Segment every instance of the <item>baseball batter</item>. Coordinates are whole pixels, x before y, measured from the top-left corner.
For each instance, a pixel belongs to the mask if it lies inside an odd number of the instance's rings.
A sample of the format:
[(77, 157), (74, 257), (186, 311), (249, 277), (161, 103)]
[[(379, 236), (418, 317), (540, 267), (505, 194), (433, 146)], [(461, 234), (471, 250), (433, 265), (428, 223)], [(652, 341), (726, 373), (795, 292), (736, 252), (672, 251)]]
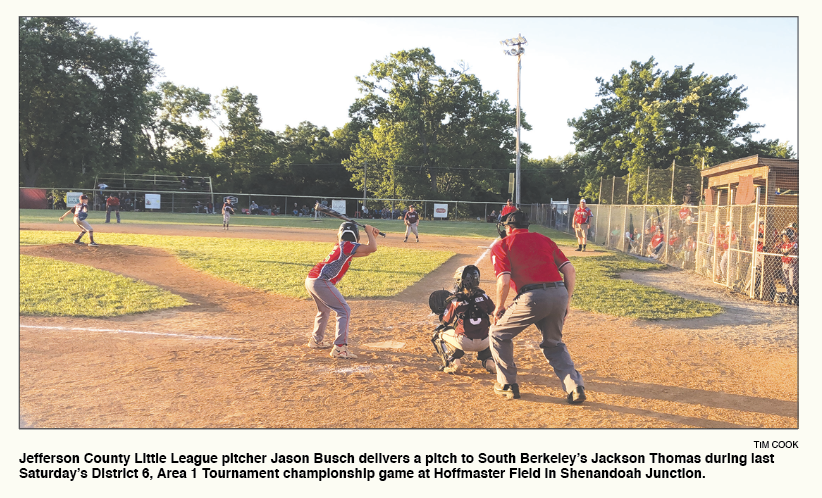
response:
[(418, 226), (420, 219), (419, 215), (416, 211), (414, 206), (412, 204), (407, 212), (404, 217), (404, 222), (407, 227), (404, 242), (407, 242), (408, 237), (411, 232), (415, 235), (417, 244), (419, 241)]
[(64, 217), (71, 213), (74, 215), (73, 222), (82, 230), (74, 242), (76, 244), (84, 244), (81, 240), (88, 231), (90, 241), (88, 245), (94, 247), (99, 246), (94, 241), (92, 228), (86, 220), (88, 213), (88, 197), (84, 194), (80, 196), (80, 202), (70, 209), (59, 218), (59, 221), (63, 221)]
[(234, 208), (229, 199), (226, 199), (222, 208), (223, 220), (223, 224), (224, 230), (229, 230), (229, 224), (231, 216), (234, 212)]
[(587, 235), (590, 225), (590, 221), (593, 216), (591, 210), (587, 207), (585, 199), (581, 199), (578, 207), (574, 213), (574, 225), (579, 246), (575, 251), (585, 251), (587, 243)]
[[(359, 244), (359, 229), (354, 222), (345, 222), (340, 225), (337, 236), (338, 240), (327, 257), (312, 268), (305, 281), (305, 287), (314, 300), (318, 310), (315, 320), (313, 331), (308, 343), (309, 348), (332, 348), (330, 356), (336, 359), (351, 359), (356, 357), (347, 347), (349, 335), (349, 325), (351, 309), (335, 285), (342, 279), (350, 265), (352, 258), (368, 256), (377, 250), (377, 242), (375, 237), (378, 233), (377, 229), (369, 225), (365, 225), (365, 231), (368, 238), (368, 244)], [(336, 315), (336, 335), (332, 344), (324, 340), (325, 330), (332, 310)]]

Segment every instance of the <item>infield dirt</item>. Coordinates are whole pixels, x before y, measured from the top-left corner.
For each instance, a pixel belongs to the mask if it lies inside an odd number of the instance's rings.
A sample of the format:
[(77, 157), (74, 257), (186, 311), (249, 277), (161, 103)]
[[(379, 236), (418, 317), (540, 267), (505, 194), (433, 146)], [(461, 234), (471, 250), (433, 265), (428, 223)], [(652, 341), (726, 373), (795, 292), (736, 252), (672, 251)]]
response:
[[(789, 428), (798, 426), (798, 308), (760, 303), (733, 296), (701, 278), (681, 271), (633, 272), (622, 277), (723, 306), (727, 311), (716, 317), (652, 322), (577, 311), (570, 313), (564, 329), (565, 341), (586, 383), (588, 401), (580, 406), (567, 405), (558, 380), (537, 347), (538, 333), (531, 327), (514, 340), (522, 399), (509, 401), (493, 394), (493, 379), (469, 352), (466, 369), (454, 375), (439, 372), (430, 338), (437, 321), (426, 305), (431, 291), (451, 287), (454, 268), (479, 261), (490, 240), (426, 236), (421, 226), (421, 243), (403, 243), (401, 234), (392, 234), (378, 243), (414, 251), (449, 250), (458, 254), (429, 275), (392, 298), (349, 301), (353, 312), (350, 347), (360, 357), (355, 360), (332, 360), (327, 351), (306, 348), (315, 312), (313, 301), (287, 298), (239, 286), (188, 268), (167, 252), (143, 247), (105, 245), (105, 232), (322, 241), (333, 244), (335, 231), (236, 227), (225, 233), (219, 226), (110, 224), (97, 232), (98, 248), (71, 245), (72, 231), (66, 231), (66, 245), (21, 247), (21, 253), (81, 263), (137, 279), (181, 295), (192, 304), (183, 308), (114, 318), (77, 318), (20, 316), (20, 387), (21, 427), (110, 427), (199, 428), (203, 427), (328, 428), (550, 427), (569, 428)], [(483, 287), (492, 295), (495, 283), (488, 257), (480, 260)], [(54, 225), (24, 224), (21, 229), (55, 229)], [(597, 251), (567, 254), (595, 258)]]

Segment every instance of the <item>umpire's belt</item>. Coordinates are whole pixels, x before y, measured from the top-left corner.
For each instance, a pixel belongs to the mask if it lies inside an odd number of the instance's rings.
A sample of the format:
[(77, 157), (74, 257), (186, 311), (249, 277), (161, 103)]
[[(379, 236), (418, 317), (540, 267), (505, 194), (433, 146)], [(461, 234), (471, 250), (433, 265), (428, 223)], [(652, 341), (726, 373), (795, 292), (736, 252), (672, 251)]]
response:
[(560, 287), (564, 287), (565, 285), (563, 281), (557, 282), (550, 282), (530, 284), (522, 287), (518, 290), (518, 295), (522, 294), (529, 291), (540, 289), (544, 289)]

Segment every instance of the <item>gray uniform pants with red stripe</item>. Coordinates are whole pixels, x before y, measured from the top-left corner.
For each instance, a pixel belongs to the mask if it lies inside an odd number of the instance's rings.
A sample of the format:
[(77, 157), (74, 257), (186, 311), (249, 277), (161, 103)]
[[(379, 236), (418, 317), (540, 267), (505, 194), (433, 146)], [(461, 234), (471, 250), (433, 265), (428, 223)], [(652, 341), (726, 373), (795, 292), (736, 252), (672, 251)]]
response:
[(562, 330), (568, 295), (565, 286), (528, 291), (515, 298), (504, 314), (490, 330), (489, 334), (492, 354), (497, 366), (497, 381), (501, 384), (517, 384), (517, 371), (513, 356), (513, 346), (512, 339), (533, 323), (543, 336), (539, 346), (549, 363), (553, 368), (565, 392), (570, 392), (578, 386), (584, 386), (582, 377), (576, 369), (565, 344), (561, 342), (562, 338)]
[(335, 285), (327, 280), (311, 278), (306, 278), (305, 287), (314, 300), (318, 309), (312, 334), (315, 341), (321, 343), (325, 336), (325, 331), (332, 309), (336, 314), (336, 333), (334, 344), (340, 346), (348, 343), (348, 329), (351, 309)]

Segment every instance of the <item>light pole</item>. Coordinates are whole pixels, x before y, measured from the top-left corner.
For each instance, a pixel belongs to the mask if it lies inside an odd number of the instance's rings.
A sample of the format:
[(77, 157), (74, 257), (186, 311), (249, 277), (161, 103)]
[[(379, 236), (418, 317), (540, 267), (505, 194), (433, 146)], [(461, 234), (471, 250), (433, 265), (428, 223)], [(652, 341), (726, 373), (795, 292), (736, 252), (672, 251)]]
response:
[(516, 55), (518, 60), (517, 83), (517, 124), (516, 147), (516, 174), (515, 197), (515, 204), (518, 208), (520, 204), (521, 177), (520, 170), (521, 157), (520, 150), (520, 85), (521, 63), (521, 56), (524, 52), (523, 45), (527, 44), (527, 40), (519, 34), (517, 38), (507, 39), (500, 42), (501, 45), (512, 48), (508, 50), (503, 50), (506, 55)]

